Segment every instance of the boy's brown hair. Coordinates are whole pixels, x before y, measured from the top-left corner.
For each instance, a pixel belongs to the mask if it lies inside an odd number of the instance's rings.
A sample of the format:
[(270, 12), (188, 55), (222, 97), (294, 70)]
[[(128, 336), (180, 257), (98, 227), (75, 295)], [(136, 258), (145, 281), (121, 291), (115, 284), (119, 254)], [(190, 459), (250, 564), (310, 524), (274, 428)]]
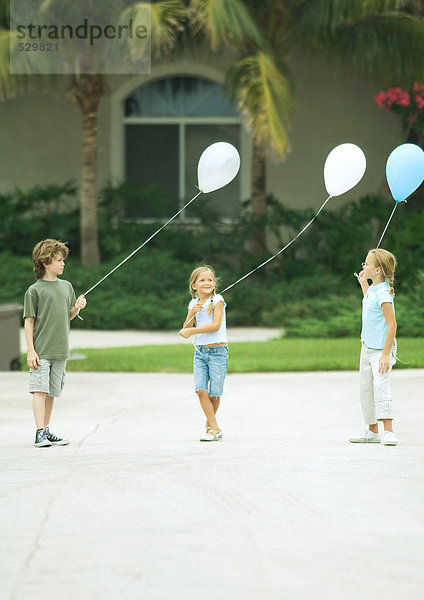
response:
[(57, 254), (61, 254), (65, 260), (69, 254), (69, 250), (65, 243), (52, 239), (47, 239), (37, 243), (33, 250), (32, 257), (34, 268), (33, 269), (37, 279), (41, 279), (46, 272), (44, 264), (45, 263), (50, 265)]

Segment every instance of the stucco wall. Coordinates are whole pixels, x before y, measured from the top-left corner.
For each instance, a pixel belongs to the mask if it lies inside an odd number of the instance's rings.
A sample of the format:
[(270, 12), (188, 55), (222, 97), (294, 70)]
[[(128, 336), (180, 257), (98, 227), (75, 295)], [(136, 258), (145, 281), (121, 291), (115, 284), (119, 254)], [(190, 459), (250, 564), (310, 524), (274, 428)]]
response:
[[(81, 118), (79, 109), (72, 107), (66, 97), (67, 78), (63, 77), (54, 89), (47, 92), (28, 94), (0, 104), (0, 162), (1, 166), (0, 189), (3, 193), (16, 187), (25, 188), (38, 184), (63, 183), (70, 180), (80, 183), (81, 134)], [(99, 113), (99, 182), (103, 182), (108, 177), (109, 165), (109, 118), (108, 99), (102, 102)]]
[(323, 172), (325, 160), (329, 152), (337, 145), (348, 142), (356, 144), (364, 151), (367, 161), (367, 169), (363, 179), (352, 191), (330, 201), (327, 208), (335, 207), (339, 204), (381, 190), (385, 182), (385, 165), (390, 152), (398, 145), (403, 142), (399, 118), (380, 109), (375, 104), (374, 97), (381, 87), (378, 82), (346, 75), (339, 66), (323, 61), (296, 58), (291, 64), (295, 78), (296, 100), (290, 135), (291, 149), (285, 161), (279, 164), (270, 163), (268, 167), (268, 192), (275, 194), (278, 199), (289, 206), (301, 208), (319, 206), (327, 196), (324, 183)]
[[(363, 182), (350, 193), (332, 201), (332, 206), (380, 189), (385, 180), (385, 162), (390, 151), (402, 141), (399, 120), (374, 106), (374, 96), (380, 88), (378, 83), (353, 78), (323, 61), (314, 61), (296, 58), (292, 63), (296, 89), (296, 102), (290, 134), (291, 150), (284, 162), (278, 164), (270, 162), (268, 169), (268, 190), (287, 205), (295, 207), (315, 207), (320, 205), (326, 196), (323, 180), (323, 165), (328, 152), (339, 143), (350, 142), (360, 145), (367, 156), (368, 166)], [(0, 189), (7, 192), (17, 186), (25, 188), (37, 184), (62, 183), (70, 179), (80, 182), (81, 121), (79, 111), (71, 106), (66, 98), (66, 77), (55, 91), (43, 94), (31, 94), (0, 104), (0, 162), (1, 166)], [(117, 182), (123, 178), (123, 151), (122, 100), (138, 86), (149, 79), (179, 73), (205, 76), (220, 82), (224, 80), (226, 58), (212, 59), (210, 55), (192, 54), (168, 61), (163, 61), (153, 67), (152, 77), (112, 77), (110, 94), (102, 100), (99, 115), (99, 186), (110, 180)], [(241, 174), (243, 199), (250, 194), (250, 161), (251, 151), (249, 137), (245, 131), (241, 150), (243, 162)]]

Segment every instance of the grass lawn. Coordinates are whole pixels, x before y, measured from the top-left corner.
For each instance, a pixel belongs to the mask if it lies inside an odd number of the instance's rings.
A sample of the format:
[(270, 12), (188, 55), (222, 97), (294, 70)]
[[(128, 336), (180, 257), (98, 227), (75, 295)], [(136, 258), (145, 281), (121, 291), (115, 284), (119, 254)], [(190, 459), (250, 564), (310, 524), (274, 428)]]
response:
[[(234, 343), (230, 344), (228, 373), (256, 372), (301, 371), (357, 370), (359, 366), (360, 343), (358, 338), (342, 338), (340, 339), (285, 339), (260, 342)], [(69, 360), (67, 371), (90, 372), (150, 372), (187, 373), (192, 372), (193, 345), (180, 345), (128, 347), (99, 349), (84, 349), (72, 351), (88, 358), (79, 360)], [(398, 342), (398, 357), (408, 365), (397, 362), (397, 368), (424, 368), (424, 340), (420, 338), (401, 338)]]

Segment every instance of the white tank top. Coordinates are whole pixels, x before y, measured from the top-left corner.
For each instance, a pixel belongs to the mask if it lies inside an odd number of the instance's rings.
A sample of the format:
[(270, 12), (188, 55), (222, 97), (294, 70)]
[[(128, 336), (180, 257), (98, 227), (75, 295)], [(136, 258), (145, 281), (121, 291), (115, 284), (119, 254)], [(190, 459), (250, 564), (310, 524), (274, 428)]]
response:
[[(226, 304), (223, 298), (220, 294), (216, 294), (204, 303), (202, 310), (196, 313), (196, 323), (197, 327), (200, 327), (213, 323), (213, 310), (208, 315), (208, 310), (212, 301), (214, 308), (219, 302), (223, 302), (223, 312), (220, 327), (218, 331), (209, 333), (200, 333), (195, 336), (195, 345), (206, 345), (220, 343), (227, 343), (226, 322), (226, 312), (225, 310)], [(200, 301), (199, 298), (194, 298), (189, 302), (188, 309), (190, 310)]]

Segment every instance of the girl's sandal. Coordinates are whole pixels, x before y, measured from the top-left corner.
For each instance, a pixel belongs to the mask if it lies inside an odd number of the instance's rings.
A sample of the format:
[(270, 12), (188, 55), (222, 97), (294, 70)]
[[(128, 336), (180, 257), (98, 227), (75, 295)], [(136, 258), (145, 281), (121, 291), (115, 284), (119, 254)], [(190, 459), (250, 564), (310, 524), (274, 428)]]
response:
[(214, 431), (210, 426), (208, 427), (207, 428), (207, 433), (209, 433), (213, 435), (216, 435), (217, 438), (222, 439), (223, 436), (222, 431), (221, 429), (218, 429), (218, 431)]
[(220, 428), (216, 431), (215, 431), (210, 427), (209, 427), (206, 433), (202, 436), (201, 435), (200, 441), (208, 441), (206, 442), (213, 441), (217, 441), (222, 438), (222, 432)]
[(211, 427), (209, 427), (208, 430), (208, 432), (215, 434), (220, 439), (224, 438), (223, 437), (222, 430), (220, 429), (216, 432), (213, 431)]

